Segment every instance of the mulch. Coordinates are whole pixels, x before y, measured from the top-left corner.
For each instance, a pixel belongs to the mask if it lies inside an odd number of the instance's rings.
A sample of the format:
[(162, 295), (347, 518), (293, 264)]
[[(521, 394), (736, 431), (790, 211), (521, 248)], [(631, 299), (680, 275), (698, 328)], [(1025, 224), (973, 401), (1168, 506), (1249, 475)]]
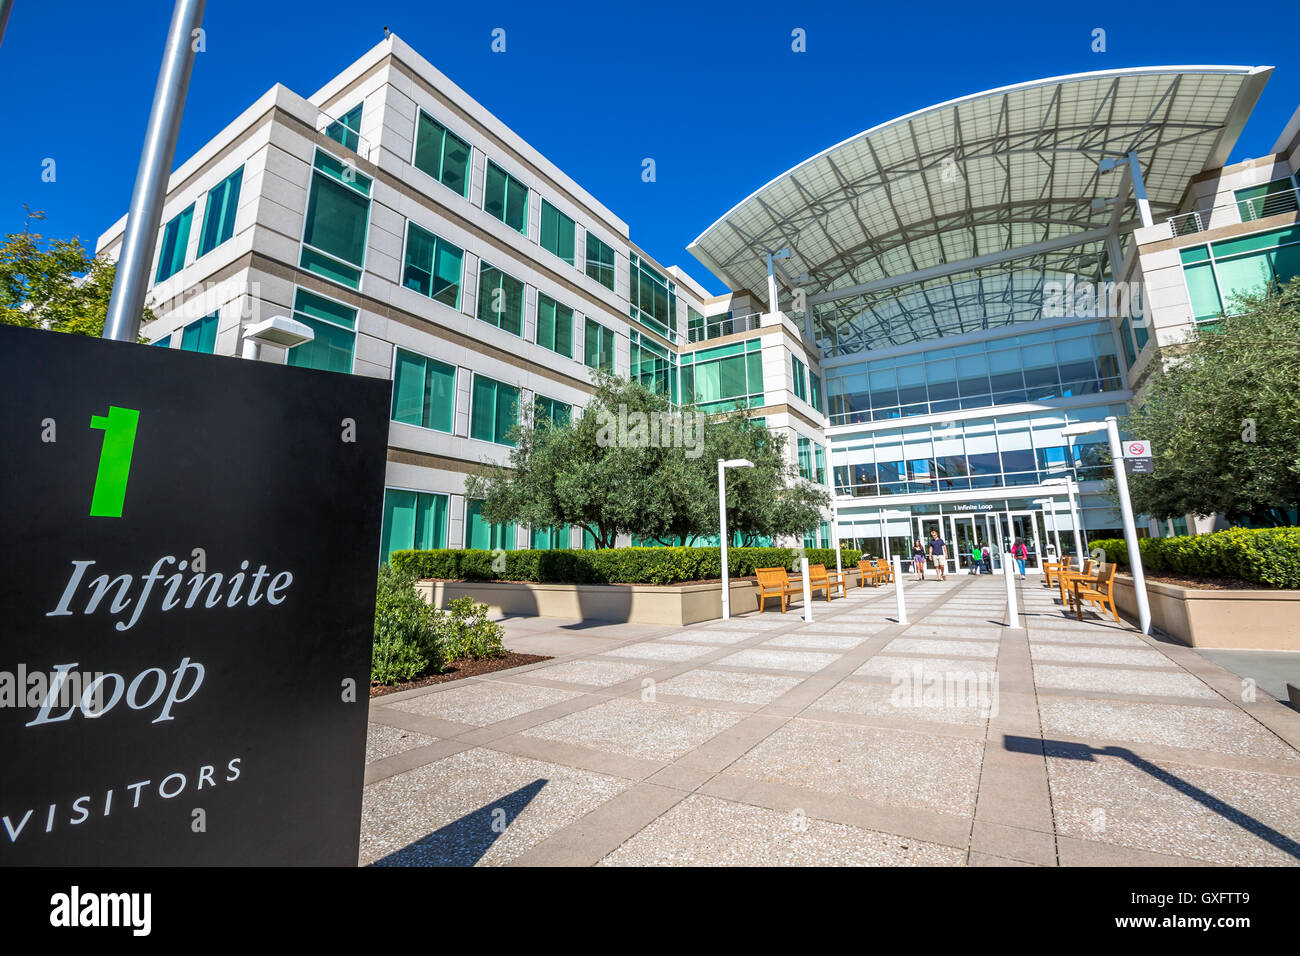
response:
[(392, 685), (371, 684), (369, 695), (371, 699), (403, 691), (495, 672), (552, 659), (548, 656), (508, 652), (502, 657), (457, 661), (444, 673), (423, 675), (410, 681)]
[[(1213, 577), (1192, 577), (1152, 572), (1144, 568), (1144, 576), (1148, 580), (1191, 589), (1214, 590), (1269, 590), (1266, 586), (1231, 578)], [(1128, 565), (1117, 563), (1117, 570), (1123, 573), (1132, 574)]]

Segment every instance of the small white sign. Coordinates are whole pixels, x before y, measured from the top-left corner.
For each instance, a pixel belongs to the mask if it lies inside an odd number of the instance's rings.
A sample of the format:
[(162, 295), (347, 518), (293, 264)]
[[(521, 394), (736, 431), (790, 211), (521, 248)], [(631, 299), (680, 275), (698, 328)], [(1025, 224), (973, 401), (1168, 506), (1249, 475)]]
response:
[(1124, 447), (1124, 458), (1148, 458), (1152, 457), (1152, 449), (1150, 443), (1142, 440), (1128, 440), (1123, 443)]

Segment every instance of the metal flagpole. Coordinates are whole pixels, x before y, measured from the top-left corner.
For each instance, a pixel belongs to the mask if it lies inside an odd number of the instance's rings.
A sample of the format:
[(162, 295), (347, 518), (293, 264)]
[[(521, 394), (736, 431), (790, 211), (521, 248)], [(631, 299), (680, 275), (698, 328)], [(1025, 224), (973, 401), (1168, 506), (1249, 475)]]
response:
[(148, 283), (148, 276), (195, 55), (195, 33), (202, 24), (205, 0), (176, 0), (166, 42), (131, 200), (103, 337), (121, 341), (136, 342)]
[(13, 0), (0, 0), (0, 44), (2, 44), (5, 31), (7, 24), (13, 5)]

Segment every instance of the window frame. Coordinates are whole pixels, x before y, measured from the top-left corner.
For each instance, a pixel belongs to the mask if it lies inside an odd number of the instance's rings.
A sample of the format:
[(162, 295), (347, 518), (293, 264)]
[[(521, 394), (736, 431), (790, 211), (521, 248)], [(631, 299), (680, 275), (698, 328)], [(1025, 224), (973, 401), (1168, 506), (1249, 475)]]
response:
[[(465, 260), (466, 250), (408, 218), (403, 232), (402, 251), (399, 267), (398, 285), (423, 297), (459, 312), (462, 304), (462, 296), (464, 292), (466, 271)], [(434, 240), (433, 260), (430, 265), (429, 276), (430, 292), (426, 294), (407, 284), (406, 277), (411, 227), (419, 229)], [(443, 244), (447, 245), (459, 253), (460, 261), (460, 273), (456, 288), (456, 301), (454, 305), (450, 305), (437, 297), (433, 291), (433, 279), (436, 275), (437, 260)]]
[[(307, 189), (307, 200), (303, 215), (302, 226), (299, 233), (299, 246), (298, 267), (324, 280), (354, 291), (361, 291), (364, 286), (370, 232), (373, 225), (373, 179), (360, 172), (355, 165), (344, 160), (317, 146), (313, 157)], [(353, 263), (308, 242), (306, 238), (308, 219), (312, 210), (312, 190), (317, 174), (339, 187), (352, 190), (366, 199), (366, 222), (361, 247), (361, 263)], [(354, 286), (303, 264), (304, 254), (307, 250), (318, 256), (322, 256), (358, 273), (357, 284)], [(350, 184), (317, 165), (323, 155), (345, 168), (350, 168), (368, 184), (364, 190)]]
[[(482, 207), (483, 211), (512, 230), (527, 238), (531, 208), (532, 189), (498, 163), (488, 157), (485, 167)], [(488, 183), (492, 167), (496, 168), (506, 179), (503, 201), (503, 216), (497, 217), (488, 207)], [(509, 187), (512, 182), (525, 190), (522, 228), (516, 229), (507, 219), (510, 210), (509, 199)]]
[[(473, 167), (475, 147), (467, 140), (456, 133), (445, 123), (422, 107), (417, 107), (417, 113), (409, 163), (412, 167), (461, 198), (469, 200), (472, 189)], [(416, 164), (416, 157), (418, 153), (422, 117), (426, 117), (443, 129), (444, 133), (442, 148), (440, 152), (440, 170), (445, 169), (446, 137), (451, 136), (464, 145), (468, 152), (465, 170), (465, 185), (463, 194), (444, 182), (440, 175), (436, 176)]]

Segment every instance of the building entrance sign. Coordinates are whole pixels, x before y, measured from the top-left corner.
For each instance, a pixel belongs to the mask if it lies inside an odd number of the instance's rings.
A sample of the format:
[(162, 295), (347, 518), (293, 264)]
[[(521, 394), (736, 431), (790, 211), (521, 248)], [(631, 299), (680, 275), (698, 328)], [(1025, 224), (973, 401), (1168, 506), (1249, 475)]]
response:
[[(0, 750), (6, 758), (0, 797), (0, 864), (182, 865), (277, 864), (355, 865), (358, 845), (378, 543), (391, 383), (379, 380), (0, 325), (0, 382), (6, 410), (0, 497), (6, 545), (0, 558)], [(23, 672), (21, 689), (3, 676)]]

